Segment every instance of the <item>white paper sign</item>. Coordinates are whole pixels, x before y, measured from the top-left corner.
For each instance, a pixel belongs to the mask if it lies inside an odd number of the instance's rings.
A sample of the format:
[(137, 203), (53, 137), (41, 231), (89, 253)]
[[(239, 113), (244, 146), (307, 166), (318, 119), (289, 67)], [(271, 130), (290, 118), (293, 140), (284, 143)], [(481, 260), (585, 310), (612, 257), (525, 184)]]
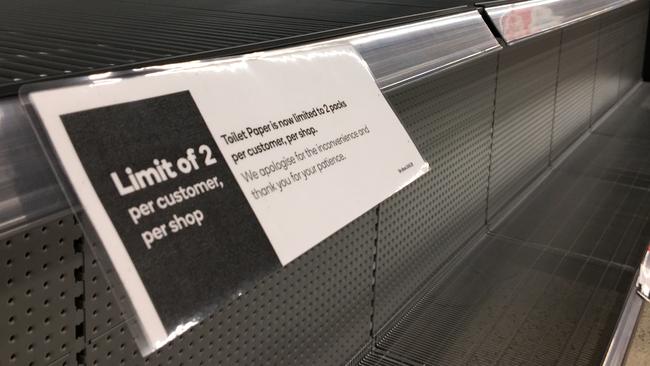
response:
[[(151, 341), (159, 341), (162, 333), (168, 337), (175, 314), (163, 315), (155, 290), (148, 283), (142, 267), (154, 272), (146, 256), (171, 244), (181, 234), (199, 238), (210, 234), (215, 246), (225, 245), (223, 239), (237, 237), (237, 231), (221, 236), (216, 225), (237, 212), (237, 201), (226, 203), (231, 211), (214, 213), (198, 206), (212, 197), (196, 191), (199, 183), (212, 190), (240, 189), (262, 228), (281, 264), (287, 264), (426, 172), (428, 167), (378, 88), (366, 64), (351, 46), (342, 45), (256, 54), (241, 58), (207, 62), (197, 62), (152, 69), (153, 73), (123, 78), (109, 74), (92, 77), (90, 84), (34, 92), (28, 97), (41, 120), (61, 164), (135, 305), (145, 323), (154, 324), (161, 319), (165, 325), (149, 331)], [(230, 184), (222, 172), (200, 174), (224, 163), (224, 159), (237, 184)], [(170, 201), (177, 197), (184, 211), (170, 211)], [(193, 99), (199, 113), (184, 112)], [(92, 130), (77, 130), (75, 126), (86, 126), (97, 123)], [(202, 119), (209, 133), (201, 133)], [(178, 114), (181, 118), (162, 121)], [(256, 221), (242, 214), (243, 220)], [(190, 180), (181, 184), (181, 178)]]

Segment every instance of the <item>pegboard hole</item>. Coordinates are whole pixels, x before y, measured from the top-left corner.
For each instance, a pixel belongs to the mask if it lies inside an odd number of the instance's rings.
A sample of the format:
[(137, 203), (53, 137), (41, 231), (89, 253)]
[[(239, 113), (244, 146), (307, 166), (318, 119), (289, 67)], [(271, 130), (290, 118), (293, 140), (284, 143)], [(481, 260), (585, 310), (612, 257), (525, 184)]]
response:
[(7, 300), (8, 305), (13, 305), (14, 303), (14, 299), (15, 298), (11, 297)]
[(30, 238), (30, 234), (29, 233), (25, 233), (23, 236), (24, 239), (27, 240)]
[(7, 240), (6, 242), (5, 240), (5, 245), (6, 247), (10, 247), (12, 246), (12, 242), (11, 240)]

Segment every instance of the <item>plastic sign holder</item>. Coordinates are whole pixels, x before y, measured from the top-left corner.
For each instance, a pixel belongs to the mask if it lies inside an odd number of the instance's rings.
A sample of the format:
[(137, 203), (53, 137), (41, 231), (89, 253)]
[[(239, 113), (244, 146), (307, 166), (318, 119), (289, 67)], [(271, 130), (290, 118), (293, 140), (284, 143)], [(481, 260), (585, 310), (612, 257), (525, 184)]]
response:
[(69, 202), (81, 202), (80, 222), (87, 238), (102, 245), (95, 246), (100, 263), (112, 284), (130, 300), (125, 312), (132, 316), (131, 329), (143, 355), (151, 353), (210, 314), (225, 301), (243, 295), (244, 290), (268, 274), (278, 270), (428, 171), (428, 163), (424, 161), (379, 89), (363, 58), (348, 43), (340, 43), (259, 53), (234, 58), (206, 60), (139, 69), (40, 84), (21, 90), (21, 101), (28, 107), (34, 127)]

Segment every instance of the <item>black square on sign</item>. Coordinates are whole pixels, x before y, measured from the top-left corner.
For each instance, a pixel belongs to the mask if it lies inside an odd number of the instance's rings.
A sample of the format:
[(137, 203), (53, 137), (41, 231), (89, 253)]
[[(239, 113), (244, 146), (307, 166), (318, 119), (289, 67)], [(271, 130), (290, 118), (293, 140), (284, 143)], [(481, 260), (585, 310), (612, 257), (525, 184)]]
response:
[[(197, 314), (205, 314), (263, 276), (282, 267), (270, 243), (210, 133), (190, 93), (185, 91), (177, 93), (73, 113), (61, 117), (66, 130), (98, 196), (127, 250), (167, 331), (196, 318)], [(193, 166), (188, 156), (196, 156)], [(95, 227), (96, 232), (101, 233), (102, 228)], [(166, 171), (164, 161), (169, 163)], [(117, 243), (102, 243), (107, 246)]]

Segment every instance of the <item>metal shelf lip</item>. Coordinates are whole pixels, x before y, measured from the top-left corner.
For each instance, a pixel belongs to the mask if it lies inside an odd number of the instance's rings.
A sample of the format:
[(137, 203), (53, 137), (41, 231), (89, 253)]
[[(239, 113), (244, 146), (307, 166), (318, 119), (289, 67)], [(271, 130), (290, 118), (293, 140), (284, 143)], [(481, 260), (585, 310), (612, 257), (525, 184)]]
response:
[(496, 6), (486, 7), (485, 11), (507, 44), (511, 45), (526, 39), (534, 37), (614, 10), (639, 0), (593, 0), (589, 1), (579, 0), (531, 0), (523, 2)]
[(627, 296), (621, 313), (617, 322), (616, 328), (610, 342), (602, 364), (604, 366), (618, 366), (623, 365), (624, 360), (632, 339), (634, 332), (642, 307), (643, 301), (641, 297), (636, 294), (636, 286), (639, 276), (639, 271), (637, 271)]
[[(50, 8), (44, 4), (19, 5), (20, 1), (8, 0), (7, 10), (0, 13), (0, 21), (4, 29), (0, 31), (0, 53), (5, 60), (0, 60), (0, 96), (14, 95), (20, 86), (32, 82), (53, 80), (73, 76), (84, 76), (96, 72), (156, 65), (162, 62), (182, 62), (198, 58), (231, 56), (335, 38), (475, 9), (471, 0), (445, 0), (432, 3), (418, 1), (408, 4), (392, 1), (369, 4), (334, 1), (283, 4), (286, 0), (269, 1), (257, 0), (241, 2), (204, 2), (197, 6), (196, 2), (160, 1), (155, 4), (141, 4), (137, 2), (119, 2), (119, 7), (106, 3), (67, 2)], [(23, 19), (34, 19), (30, 23)]]
[[(366, 61), (381, 90), (394, 88), (471, 59), (502, 49), (477, 10), (446, 16), (333, 39), (311, 44), (316, 45), (346, 42), (352, 45)], [(67, 208), (66, 201), (32, 130), (28, 117), (19, 103), (18, 97), (0, 99), (0, 147), (0, 182), (0, 233), (14, 227)]]
[(391, 89), (458, 63), (484, 55), (501, 49), (500, 45), (494, 37), (478, 11), (471, 11), (462, 13), (355, 36), (345, 39), (350, 42), (366, 61), (374, 75), (378, 85), (382, 89)]

